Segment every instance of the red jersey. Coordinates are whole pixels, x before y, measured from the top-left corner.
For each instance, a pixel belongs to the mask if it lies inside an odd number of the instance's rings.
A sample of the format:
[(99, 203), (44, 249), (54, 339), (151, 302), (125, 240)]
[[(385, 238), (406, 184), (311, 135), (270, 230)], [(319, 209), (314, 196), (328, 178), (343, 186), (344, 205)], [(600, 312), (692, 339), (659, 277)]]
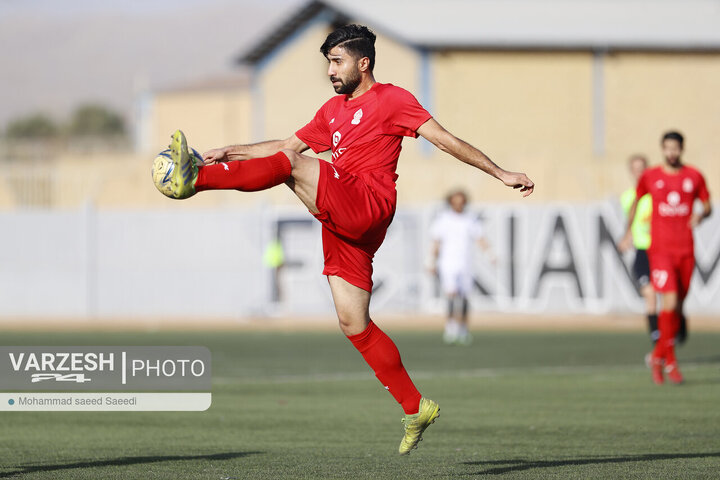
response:
[(709, 195), (704, 178), (700, 172), (692, 167), (684, 166), (675, 174), (669, 174), (660, 166), (645, 170), (638, 182), (636, 190), (637, 199), (648, 193), (651, 194), (653, 206), (651, 225), (651, 252), (673, 253), (680, 255), (694, 253), (693, 235), (689, 222), (693, 209), (693, 205), (696, 198), (707, 202)]
[(396, 170), (403, 136), (418, 137), (417, 129), (432, 117), (408, 91), (390, 84), (375, 83), (367, 92), (354, 99), (348, 99), (346, 94), (334, 96), (319, 109), (312, 121), (296, 132), (296, 136), (317, 153), (332, 149), (332, 162), (347, 172), (361, 178), (372, 188), (394, 203), (396, 198), (395, 185), (397, 178)]

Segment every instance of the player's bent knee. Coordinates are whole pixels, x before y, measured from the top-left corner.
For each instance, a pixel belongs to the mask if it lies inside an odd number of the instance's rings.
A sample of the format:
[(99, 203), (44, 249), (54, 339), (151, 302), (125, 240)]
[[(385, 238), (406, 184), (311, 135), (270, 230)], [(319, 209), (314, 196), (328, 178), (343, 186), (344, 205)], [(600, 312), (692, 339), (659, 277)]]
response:
[(368, 320), (363, 318), (352, 315), (346, 315), (338, 314), (338, 320), (339, 326), (342, 332), (346, 335), (354, 335), (363, 332), (367, 328)]

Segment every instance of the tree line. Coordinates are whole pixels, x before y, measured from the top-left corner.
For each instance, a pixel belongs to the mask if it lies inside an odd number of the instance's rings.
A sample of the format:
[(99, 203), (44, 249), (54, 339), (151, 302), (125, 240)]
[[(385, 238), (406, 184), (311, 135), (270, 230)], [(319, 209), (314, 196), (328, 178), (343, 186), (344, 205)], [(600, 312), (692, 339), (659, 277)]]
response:
[(125, 122), (122, 116), (108, 107), (98, 104), (85, 104), (74, 110), (66, 122), (58, 122), (46, 113), (35, 113), (12, 120), (8, 123), (3, 136), (9, 140), (44, 140), (65, 137), (111, 137), (125, 136), (127, 132)]

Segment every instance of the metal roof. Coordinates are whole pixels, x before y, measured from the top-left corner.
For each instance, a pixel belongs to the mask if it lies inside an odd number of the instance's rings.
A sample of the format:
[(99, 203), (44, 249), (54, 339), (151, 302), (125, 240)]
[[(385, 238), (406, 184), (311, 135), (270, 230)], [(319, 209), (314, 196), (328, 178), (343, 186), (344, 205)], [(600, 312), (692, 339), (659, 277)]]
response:
[(711, 51), (720, 50), (720, 0), (314, 0), (304, 4), (270, 35), (240, 57), (240, 62), (255, 63), (315, 16), (325, 12), (341, 20), (350, 20), (365, 24), (378, 32), (418, 48), (437, 49), (507, 49), (686, 50)]

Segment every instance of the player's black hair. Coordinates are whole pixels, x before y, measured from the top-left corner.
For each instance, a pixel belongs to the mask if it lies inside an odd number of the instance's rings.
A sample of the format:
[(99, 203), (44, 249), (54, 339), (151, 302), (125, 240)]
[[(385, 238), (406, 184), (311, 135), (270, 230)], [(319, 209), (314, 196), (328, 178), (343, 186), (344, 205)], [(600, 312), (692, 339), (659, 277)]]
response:
[(685, 147), (684, 146), (684, 138), (682, 134), (676, 131), (667, 131), (663, 136), (661, 141), (661, 145), (665, 140), (674, 140), (678, 142), (681, 148)]
[(375, 61), (375, 47), (374, 47), (376, 36), (371, 30), (364, 26), (355, 24), (350, 24), (338, 28), (328, 35), (320, 50), (326, 58), (330, 50), (337, 46), (341, 46), (350, 54), (359, 59), (365, 57), (369, 58), (369, 69), (372, 73)]

